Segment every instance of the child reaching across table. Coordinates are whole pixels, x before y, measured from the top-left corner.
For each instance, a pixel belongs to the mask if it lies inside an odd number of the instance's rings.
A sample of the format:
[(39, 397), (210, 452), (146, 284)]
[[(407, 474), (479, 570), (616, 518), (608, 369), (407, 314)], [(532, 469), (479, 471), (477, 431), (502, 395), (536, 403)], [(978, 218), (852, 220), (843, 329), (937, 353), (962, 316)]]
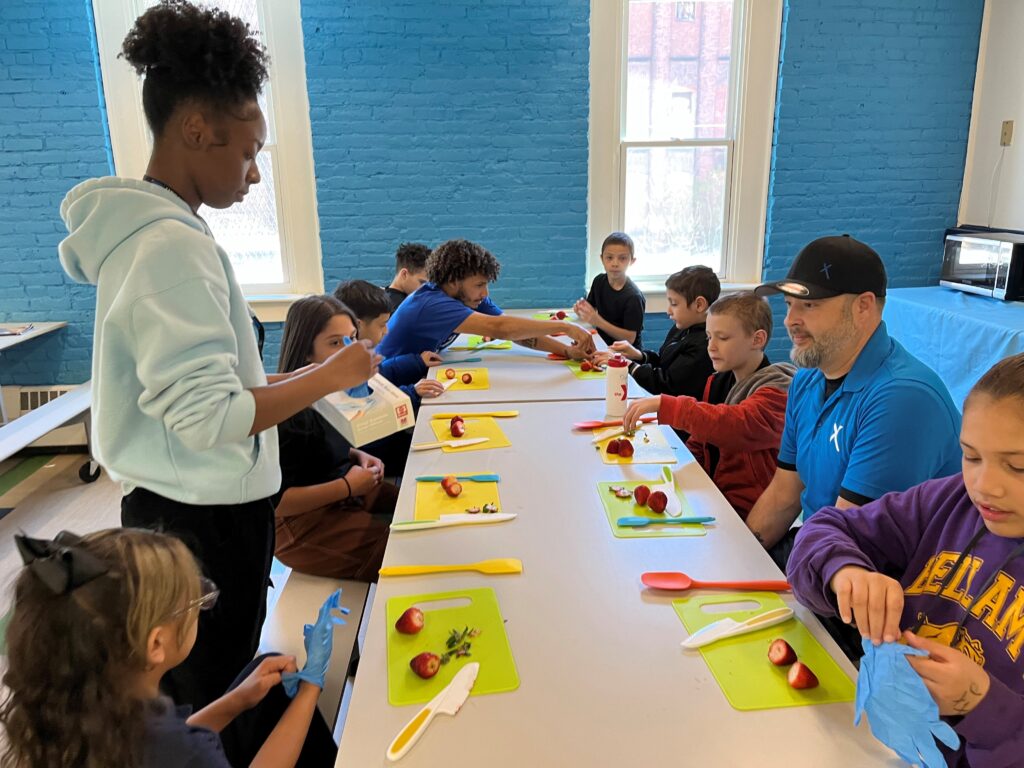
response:
[(876, 644), (901, 640), (929, 655), (907, 659), (963, 741), (960, 750), (947, 756), (948, 765), (978, 768), (1020, 765), (1024, 747), (1024, 615), (1024, 353), (999, 362), (978, 381), (964, 403), (962, 428), (963, 472), (953, 476), (927, 481), (902, 493), (890, 493), (859, 508), (825, 507), (803, 524), (789, 561), (788, 576), (798, 599), (821, 615), (838, 615)]

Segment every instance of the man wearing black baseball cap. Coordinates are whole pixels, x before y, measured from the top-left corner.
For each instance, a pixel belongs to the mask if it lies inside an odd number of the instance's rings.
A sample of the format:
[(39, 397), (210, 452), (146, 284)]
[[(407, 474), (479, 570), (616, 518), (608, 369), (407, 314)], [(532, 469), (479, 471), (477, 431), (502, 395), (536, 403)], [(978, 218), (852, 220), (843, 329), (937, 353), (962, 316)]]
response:
[(919, 482), (960, 472), (961, 453), (959, 445), (960, 416), (939, 376), (889, 336), (881, 316), (886, 290), (886, 272), (880, 257), (871, 247), (846, 235), (818, 238), (800, 250), (785, 279), (763, 284), (755, 290), (759, 296), (783, 293), (787, 308), (785, 325), (792, 341), (791, 360), (799, 367), (790, 389), (776, 474), (747, 517), (746, 523), (783, 569), (797, 531), (790, 528), (799, 515), (804, 520), (824, 506), (858, 506), (892, 491), (903, 491)]

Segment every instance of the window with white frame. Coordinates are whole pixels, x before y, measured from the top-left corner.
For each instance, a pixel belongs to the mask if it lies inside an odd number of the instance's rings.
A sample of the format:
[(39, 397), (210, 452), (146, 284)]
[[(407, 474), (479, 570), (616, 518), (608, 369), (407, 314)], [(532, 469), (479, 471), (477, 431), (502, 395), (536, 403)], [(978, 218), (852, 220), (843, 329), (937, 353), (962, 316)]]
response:
[(629, 271), (634, 280), (647, 289), (659, 290), (666, 275), (693, 264), (710, 265), (727, 283), (754, 283), (760, 279), (782, 0), (591, 0), (591, 120), (588, 272), (601, 272), (599, 248), (604, 237), (613, 230), (626, 231), (636, 242), (637, 263)]
[[(268, 123), (268, 138), (257, 158), (262, 183), (252, 187), (245, 201), (222, 211), (203, 207), (200, 212), (231, 259), (238, 279), (262, 320), (282, 320), (290, 297), (324, 290), (319, 236), (299, 0), (198, 0), (200, 5), (215, 6), (243, 19), (258, 33), (270, 56), (270, 77), (259, 99)], [(152, 142), (141, 104), (141, 81), (125, 61), (117, 58), (122, 42), (137, 17), (157, 0), (93, 0), (103, 81), (116, 171), (119, 175), (140, 178), (148, 163)]]

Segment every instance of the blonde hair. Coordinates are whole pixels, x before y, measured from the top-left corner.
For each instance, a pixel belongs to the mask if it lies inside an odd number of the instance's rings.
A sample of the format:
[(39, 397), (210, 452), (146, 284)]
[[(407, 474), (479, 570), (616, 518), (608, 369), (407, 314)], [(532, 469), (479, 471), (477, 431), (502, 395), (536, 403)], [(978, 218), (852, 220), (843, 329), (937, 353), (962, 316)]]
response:
[[(200, 569), (193, 555), (180, 540), (169, 535), (134, 529), (111, 529), (88, 535), (76, 546), (104, 562), (109, 572), (64, 594), (55, 593), (25, 566), (16, 579), (13, 611), (7, 630), (8, 667), (2, 681), (8, 690), (0, 709), (0, 723), (5, 728), (8, 742), (0, 763), (5, 768), (42, 768), (57, 765), (73, 765), (83, 768), (138, 765), (142, 758), (145, 703), (129, 695), (136, 678), (146, 669), (148, 637), (152, 629), (172, 620), (200, 596)], [(177, 620), (178, 641), (183, 642), (197, 616), (185, 610)]]
[(747, 335), (752, 335), (759, 330), (764, 330), (770, 340), (773, 328), (773, 320), (770, 306), (766, 300), (757, 296), (751, 291), (741, 291), (727, 294), (716, 300), (709, 308), (708, 313), (712, 315), (729, 315), (738, 319)]

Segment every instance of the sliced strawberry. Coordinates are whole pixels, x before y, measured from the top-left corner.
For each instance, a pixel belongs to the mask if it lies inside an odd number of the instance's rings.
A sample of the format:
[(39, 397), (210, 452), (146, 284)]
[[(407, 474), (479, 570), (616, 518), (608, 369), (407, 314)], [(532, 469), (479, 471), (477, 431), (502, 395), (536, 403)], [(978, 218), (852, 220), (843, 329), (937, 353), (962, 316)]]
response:
[(467, 384), (471, 383), (473, 379), (472, 374), (467, 372), (461, 375), (461, 379), (462, 383)]
[(585, 360), (580, 363), (580, 371), (587, 372), (593, 370), (593, 365), (589, 361)]
[(424, 679), (429, 679), (436, 675), (440, 666), (440, 658), (435, 654), (429, 652), (425, 652), (419, 654), (410, 661), (410, 666), (415, 674)]
[(791, 666), (787, 675), (788, 682), (791, 687), (795, 689), (810, 689), (818, 686), (819, 682), (816, 676), (804, 663), (797, 661)]
[(663, 513), (667, 506), (668, 498), (665, 492), (661, 491), (655, 491), (649, 494), (647, 501), (647, 506), (652, 512), (659, 513)]
[(450, 425), (450, 431), (453, 437), (462, 437), (465, 433), (466, 429), (464, 421), (460, 420), (458, 421), (453, 421)]
[(647, 485), (641, 484), (634, 489), (633, 494), (636, 504), (642, 506), (646, 505), (651, 494), (651, 490)]
[(457, 482), (450, 483), (445, 489), (448, 496), (453, 497), (458, 497), (461, 493), (463, 489), (461, 483)]
[(395, 624), (395, 629), (399, 632), (405, 634), (416, 634), (420, 632), (424, 625), (424, 614), (420, 609), (414, 606), (407, 609), (399, 618)]
[(797, 655), (793, 649), (786, 640), (779, 638), (772, 641), (768, 650), (768, 657), (771, 662), (777, 666), (786, 666), (797, 661)]
[(456, 378), (456, 371), (451, 368), (447, 368), (444, 372), (446, 378), (450, 380)]
[(633, 456), (635, 451), (632, 443), (627, 439), (624, 438), (619, 440), (619, 456), (627, 458)]
[(447, 491), (450, 485), (457, 482), (456, 476), (452, 475), (446, 475), (441, 481), (441, 486)]
[(565, 311), (561, 310), (557, 311), (555, 316), (556, 316), (558, 320), (562, 320), (566, 319), (567, 315)]
[(606, 447), (606, 452), (609, 454), (619, 454), (621, 445), (621, 441), (618, 439), (613, 439), (609, 441)]

